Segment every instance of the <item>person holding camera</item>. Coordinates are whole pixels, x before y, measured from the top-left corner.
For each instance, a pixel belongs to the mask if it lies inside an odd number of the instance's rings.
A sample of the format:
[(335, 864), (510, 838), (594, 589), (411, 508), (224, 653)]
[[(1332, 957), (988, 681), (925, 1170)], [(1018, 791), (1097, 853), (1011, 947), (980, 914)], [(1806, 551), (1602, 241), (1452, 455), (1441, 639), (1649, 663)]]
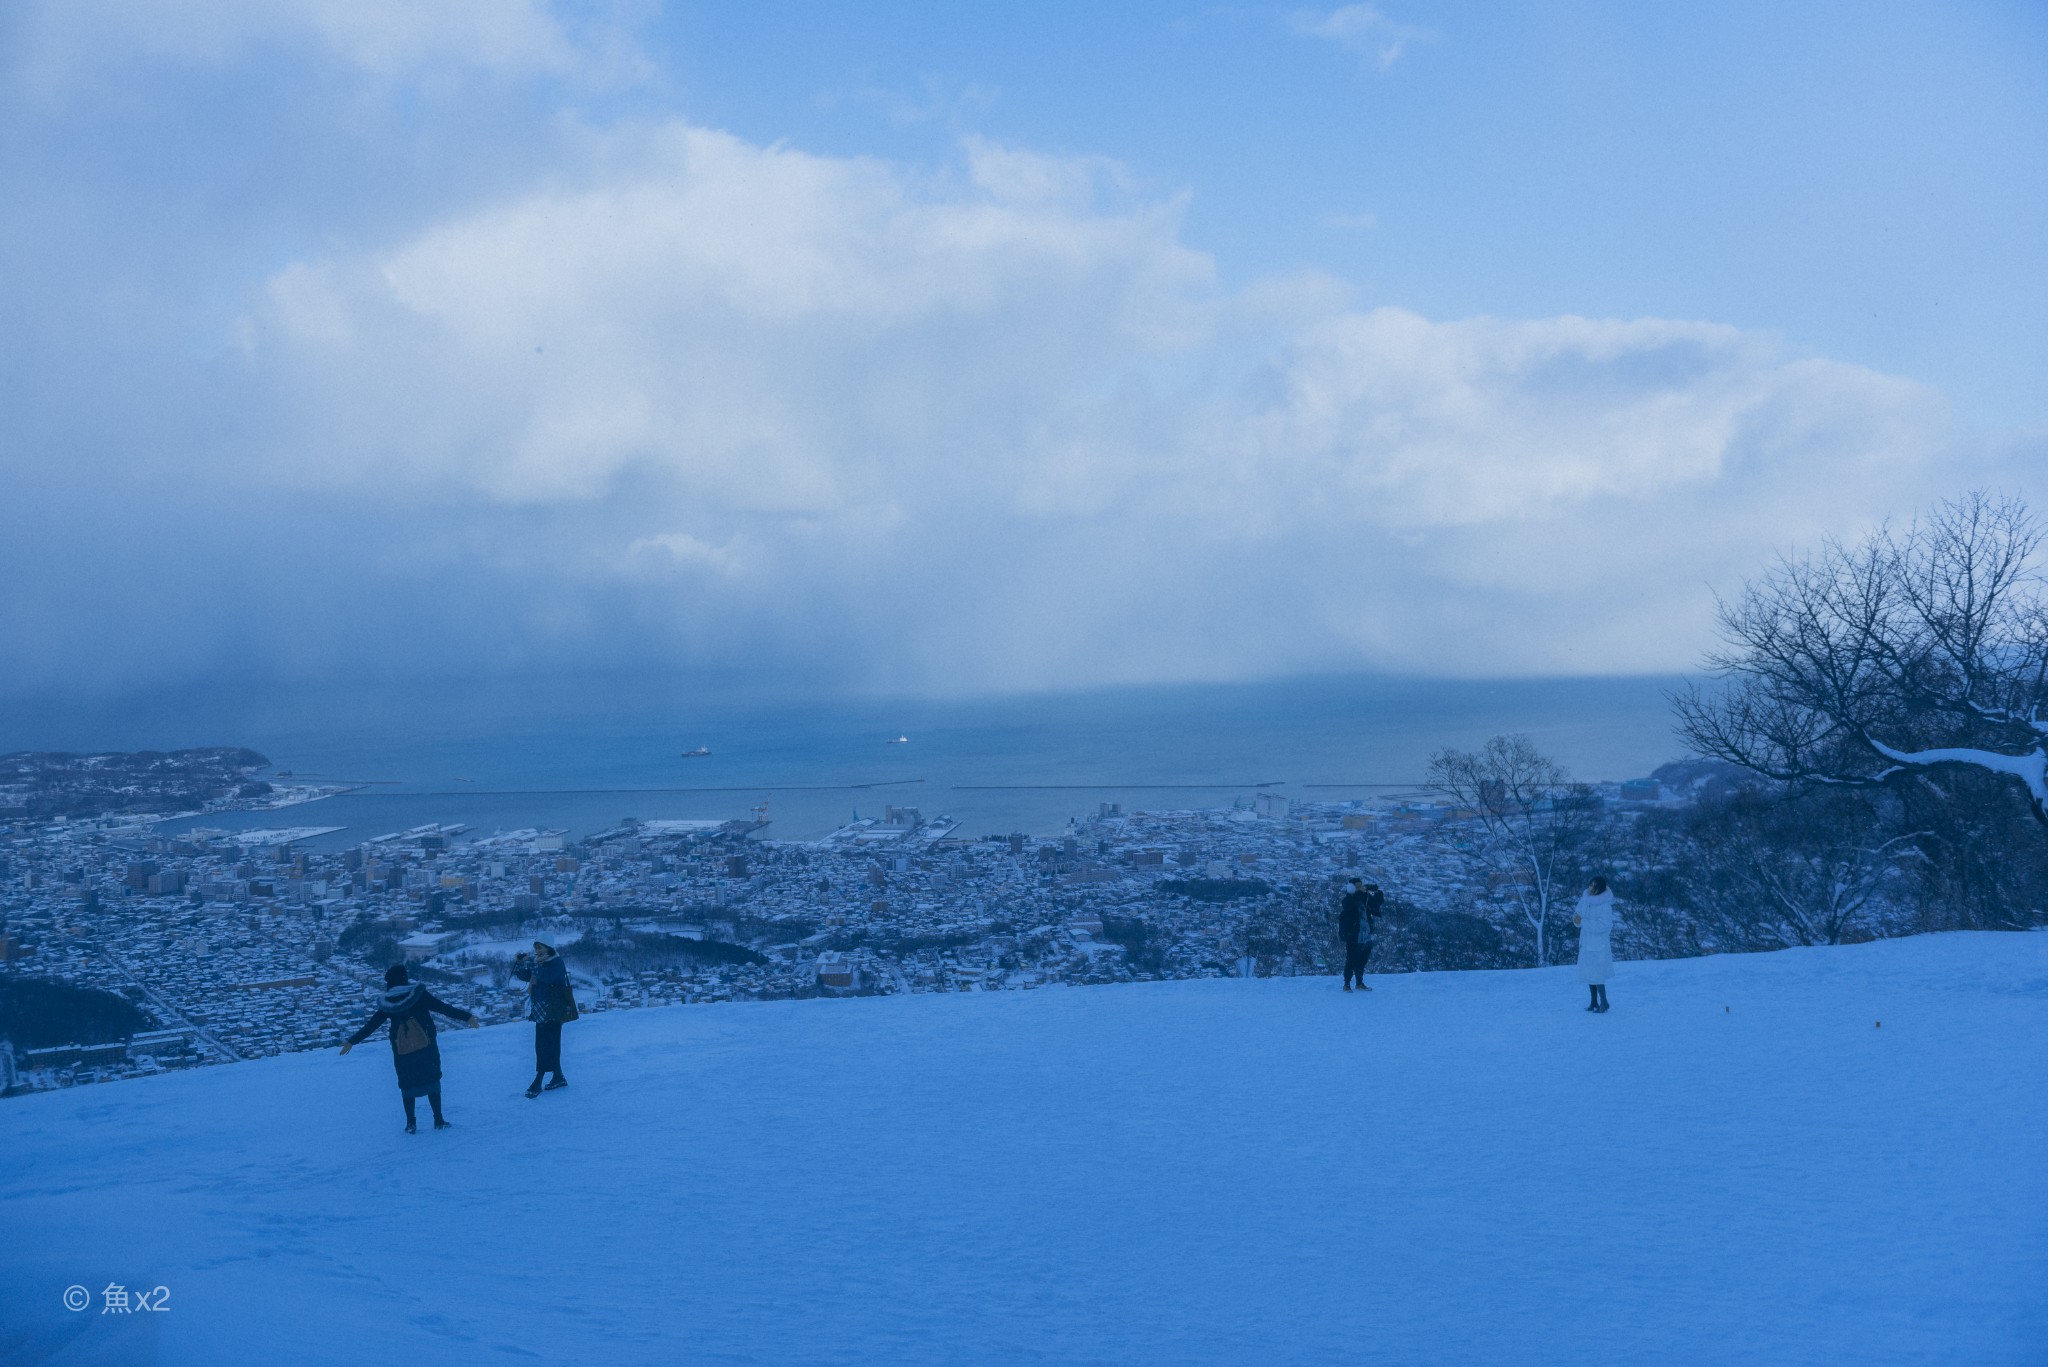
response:
[[(542, 1092), (568, 1086), (561, 1065), (561, 1030), (564, 1023), (578, 1019), (579, 1013), (569, 984), (566, 965), (552, 946), (535, 940), (532, 954), (519, 953), (512, 964), (512, 974), (527, 984), (530, 1017), (535, 1023), (535, 1052), (536, 1072), (525, 1096), (536, 1099)], [(543, 1075), (551, 1075), (544, 1085)]]
[(1343, 990), (1372, 990), (1364, 980), (1366, 967), (1373, 947), (1374, 922), (1384, 906), (1384, 894), (1376, 883), (1353, 877), (1348, 880), (1347, 890), (1341, 900), (1338, 920), (1340, 939), (1344, 951)]

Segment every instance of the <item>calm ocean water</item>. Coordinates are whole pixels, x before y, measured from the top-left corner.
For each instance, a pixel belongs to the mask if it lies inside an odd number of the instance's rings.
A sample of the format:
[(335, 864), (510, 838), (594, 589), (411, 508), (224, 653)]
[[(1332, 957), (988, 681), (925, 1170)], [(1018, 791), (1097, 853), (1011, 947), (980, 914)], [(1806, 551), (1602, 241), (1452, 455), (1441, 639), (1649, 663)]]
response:
[(1524, 732), (1583, 779), (1637, 777), (1682, 752), (1672, 734), (1665, 678), (1463, 681), (1345, 677), (1248, 684), (1156, 686), (967, 700), (841, 699), (811, 703), (702, 700), (652, 681), (554, 681), (397, 691), (368, 686), (312, 691), (165, 696), (113, 706), (52, 705), (15, 712), (0, 728), (0, 748), (163, 749), (200, 744), (248, 744), (295, 774), (367, 782), (363, 790), (310, 805), (211, 824), (344, 826), (327, 844), (344, 844), (430, 821), (464, 823), (483, 831), (538, 825), (588, 832), (624, 818), (737, 818), (766, 801), (774, 838), (810, 839), (891, 802), (961, 819), (965, 833), (1053, 832), (1107, 800), (1135, 809), (1226, 806), (1265, 787), (1301, 798), (1345, 799), (1420, 780), (1431, 753), (1444, 746), (1473, 747), (1498, 732)]

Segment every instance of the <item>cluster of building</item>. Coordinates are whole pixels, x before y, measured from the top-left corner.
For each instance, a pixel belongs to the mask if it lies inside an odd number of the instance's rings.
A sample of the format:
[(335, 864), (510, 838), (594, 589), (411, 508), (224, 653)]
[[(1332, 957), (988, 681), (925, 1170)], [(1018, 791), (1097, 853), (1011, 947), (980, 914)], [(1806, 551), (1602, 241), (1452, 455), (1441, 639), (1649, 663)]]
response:
[(289, 805), (343, 789), (348, 785), (307, 783), (288, 772), (269, 773), (269, 759), (254, 751), (235, 747), (205, 747), (169, 751), (78, 753), (60, 752), (14, 752), (0, 756), (0, 823), (58, 824), (115, 815), (220, 810), (238, 807)]
[(1227, 810), (1126, 812), (1111, 803), (1056, 836), (964, 835), (952, 821), (897, 807), (811, 843), (762, 839), (763, 822), (631, 821), (577, 839), (542, 829), (483, 835), (432, 825), (334, 849), (331, 828), (187, 832), (171, 838), (113, 819), (50, 825), (0, 836), (0, 971), (119, 995), (156, 1023), (119, 1041), (82, 1039), (0, 1048), (0, 1088), (30, 1089), (332, 1045), (367, 1017), (387, 964), (401, 958), (441, 997), (495, 1022), (525, 1014), (510, 959), (538, 938), (564, 953), (585, 1012), (660, 1004), (903, 992), (1014, 989), (1160, 978), (1324, 971), (1333, 952), (1336, 897), (1343, 878), (1365, 872), (1419, 907), (1485, 896), (1444, 829), (1462, 815), (1421, 799), (1303, 805), (1265, 793)]

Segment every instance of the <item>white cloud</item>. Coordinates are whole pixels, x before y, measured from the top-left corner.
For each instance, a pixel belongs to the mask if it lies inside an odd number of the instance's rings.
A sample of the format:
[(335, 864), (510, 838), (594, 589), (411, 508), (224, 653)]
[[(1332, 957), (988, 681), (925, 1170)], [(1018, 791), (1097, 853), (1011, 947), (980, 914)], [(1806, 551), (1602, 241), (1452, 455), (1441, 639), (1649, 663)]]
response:
[[(676, 124), (594, 139), (576, 176), (386, 245), (286, 267), (248, 323), (252, 371), (278, 426), (235, 479), (281, 481), (341, 498), (396, 496), (488, 548), (462, 568), (484, 599), (539, 574), (584, 646), (629, 622), (637, 650), (684, 651), (693, 659), (804, 661), (842, 681), (902, 687), (1007, 687), (1368, 667), (1484, 673), (1684, 668), (1709, 631), (1710, 595), (1780, 545), (1908, 508), (1937, 489), (1952, 437), (1935, 395), (1858, 367), (1785, 355), (1773, 342), (1721, 325), (1663, 320), (1433, 320), (1393, 307), (1357, 312), (1312, 280), (1226, 295), (1207, 256), (1184, 245), (1175, 205), (1105, 206), (1105, 167), (969, 142), (967, 186), (946, 190), (873, 160), (818, 157)], [(491, 543), (524, 528), (516, 555)]]
[(1110, 158), (1052, 156), (996, 143), (971, 135), (962, 141), (972, 184), (1000, 203), (1086, 208), (1094, 204), (1105, 189), (1128, 190), (1131, 182), (1124, 168)]
[(222, 67), (264, 47), (311, 47), (362, 73), (384, 79), (414, 76), (432, 68), (467, 69), (507, 75), (614, 80), (638, 76), (646, 67), (620, 27), (601, 18), (571, 26), (550, 0), (208, 0), (182, 0), (174, 5), (148, 0), (25, 0), (22, 50), (15, 55), (31, 85), (48, 94), (109, 73), (130, 60)]
[[(1179, 245), (1170, 208), (1113, 216), (1073, 206), (1091, 172), (976, 144), (970, 151), (979, 193), (951, 200), (922, 197), (889, 166), (751, 146), (727, 135), (675, 125), (608, 142), (595, 159), (610, 168), (579, 185), (506, 203), (357, 258), (292, 265), (271, 282), (271, 307), (256, 328), (268, 362), (316, 408), (345, 393), (338, 421), (324, 427), (327, 470), (454, 479), (510, 501), (597, 496), (627, 465), (649, 464), (698, 493), (796, 513), (874, 497), (910, 461), (939, 463), (920, 478), (956, 478), (944, 465), (964, 453), (931, 445), (940, 435), (1001, 444), (1034, 375), (1064, 393), (1135, 357), (1184, 349), (1201, 336), (1208, 259)], [(381, 396), (416, 395), (389, 429), (377, 423)], [(331, 289), (351, 281), (350, 316), (336, 317)], [(424, 429), (412, 417), (422, 406), (444, 416)]]
[(1383, 71), (1397, 62), (1411, 43), (1430, 40), (1435, 36), (1427, 30), (1395, 22), (1374, 6), (1360, 3), (1342, 6), (1326, 13), (1315, 11), (1296, 11), (1290, 18), (1290, 26), (1297, 34), (1328, 40), (1348, 50), (1371, 58)]
[[(1354, 307), (1342, 282), (1300, 275), (1233, 285), (1183, 233), (1181, 199), (1145, 197), (1118, 164), (966, 138), (943, 172), (764, 145), (675, 121), (593, 127), (549, 100), (509, 99), (463, 130), (434, 123), (478, 91), (453, 77), (606, 79), (637, 61), (615, 27), (571, 25), (538, 0), (417, 7), (388, 0), (203, 0), (180, 10), (85, 0), (34, 9), (18, 54), (62, 95), (115, 89), (138, 61), (171, 71), (122, 93), (143, 110), (213, 79), (209, 65), (269, 63), (307, 76), (279, 146), (250, 161), (191, 149), (195, 192), (148, 202), (211, 205), (220, 217), (65, 236), (32, 220), (58, 202), (130, 206), (114, 173), (80, 161), (81, 181), (0, 217), (25, 242), (6, 377), (25, 400), (0, 419), (0, 582), (10, 688), (265, 673), (658, 665), (828, 687), (1021, 687), (1369, 668), (1490, 674), (1688, 667), (1710, 636), (1712, 599), (1779, 549), (1897, 514), (1996, 474), (1927, 389), (1714, 323), (1660, 319), (1430, 319), (1394, 306)], [(1299, 29), (1388, 63), (1415, 32), (1359, 6), (1298, 18)], [(2013, 438), (2003, 469), (2038, 464), (2039, 436)], [(73, 118), (91, 102), (59, 98), (34, 117)], [(427, 133), (389, 150), (415, 116)], [(336, 138), (301, 154), (306, 128)]]
[(727, 574), (736, 574), (744, 568), (738, 544), (714, 546), (683, 532), (667, 532), (637, 539), (627, 546), (624, 558), (624, 568), (629, 572), (658, 573), (685, 567), (709, 567)]
[(851, 105), (875, 110), (894, 128), (912, 128), (934, 123), (958, 127), (971, 118), (985, 113), (996, 104), (1000, 93), (995, 87), (971, 82), (957, 82), (933, 73), (921, 77), (915, 90), (865, 84), (820, 92), (813, 101), (821, 108), (836, 108)]

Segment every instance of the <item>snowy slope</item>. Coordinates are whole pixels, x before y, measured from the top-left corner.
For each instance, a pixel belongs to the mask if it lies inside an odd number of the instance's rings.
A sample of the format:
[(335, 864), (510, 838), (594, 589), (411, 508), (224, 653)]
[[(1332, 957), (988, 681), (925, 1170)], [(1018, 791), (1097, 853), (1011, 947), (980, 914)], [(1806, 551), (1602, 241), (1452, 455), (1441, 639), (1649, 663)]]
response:
[[(595, 1017), (568, 1027), (569, 1091), (524, 1100), (530, 1032), (517, 1026), (445, 1036), (451, 1132), (404, 1136), (386, 1049), (294, 1056), (0, 1103), (0, 1356), (67, 1363), (1268, 1362), (2025, 1363), (2048, 1362), (2047, 935), (1950, 935), (1827, 950), (1622, 966), (1609, 1016), (1587, 1015), (1571, 970), (1380, 977), (1374, 994), (1344, 996), (1331, 979), (1199, 983), (657, 1010)], [(170, 1310), (124, 1317), (62, 1309), (65, 1286), (169, 1286)]]

